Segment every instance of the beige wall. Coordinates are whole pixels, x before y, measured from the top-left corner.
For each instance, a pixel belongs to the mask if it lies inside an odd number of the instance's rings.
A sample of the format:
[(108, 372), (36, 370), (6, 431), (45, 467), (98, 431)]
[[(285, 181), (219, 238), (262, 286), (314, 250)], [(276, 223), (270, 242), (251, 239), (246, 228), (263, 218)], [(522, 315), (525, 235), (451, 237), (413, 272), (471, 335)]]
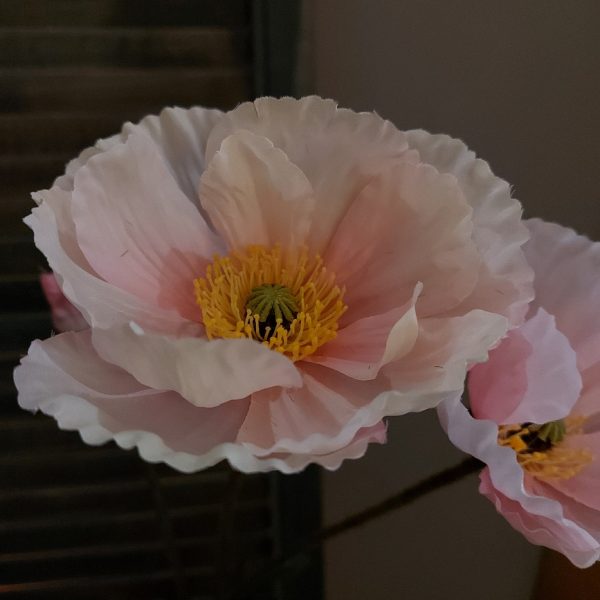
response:
[[(492, 165), (493, 170), (513, 185), (515, 194), (524, 204), (527, 215), (559, 221), (600, 240), (600, 103), (600, 53), (599, 49), (600, 5), (597, 0), (469, 0), (314, 0), (309, 14), (313, 38), (313, 90), (357, 110), (376, 110), (402, 128), (420, 127), (460, 137)], [(326, 553), (327, 600), (431, 599), (464, 600), (526, 600), (529, 596), (537, 564), (538, 551), (523, 541), (476, 492), (477, 480), (473, 477), (398, 514), (394, 514), (329, 544)], [(336, 473), (323, 475), (325, 519), (331, 521), (385, 496), (459, 458), (440, 432), (432, 413), (396, 419), (391, 426), (389, 446), (371, 449), (365, 459), (346, 464)]]
[(376, 110), (402, 128), (420, 127), (461, 137), (492, 165), (494, 171), (509, 181), (524, 204), (527, 214), (558, 220), (600, 238), (600, 176), (600, 2), (592, 0), (314, 0), (315, 87), (319, 94), (333, 97), (355, 109)]
[[(477, 493), (478, 477), (472, 476), (454, 486), (441, 490), (407, 508), (384, 517), (356, 531), (339, 537), (327, 545), (325, 557), (326, 600), (528, 600), (537, 570), (538, 550), (526, 542), (496, 513), (491, 504)], [(461, 454), (452, 447), (441, 432), (434, 413), (430, 412), (391, 419), (388, 445), (371, 448), (363, 459), (345, 463), (338, 472), (323, 474), (324, 520), (331, 522), (379, 500), (426, 476), (461, 460)]]

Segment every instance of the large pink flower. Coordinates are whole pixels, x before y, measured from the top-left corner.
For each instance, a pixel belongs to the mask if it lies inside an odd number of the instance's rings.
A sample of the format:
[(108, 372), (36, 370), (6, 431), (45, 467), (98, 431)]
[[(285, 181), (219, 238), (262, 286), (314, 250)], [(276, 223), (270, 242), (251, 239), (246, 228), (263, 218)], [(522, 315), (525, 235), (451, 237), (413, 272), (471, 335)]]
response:
[(534, 269), (536, 297), (525, 323), (514, 331), (491, 353), (488, 363), (475, 366), (469, 373), (469, 398), (472, 417), (457, 397), (444, 403), (437, 409), (450, 438), (457, 446), (479, 458), (488, 465), (481, 473), (480, 491), (490, 499), (511, 524), (531, 541), (563, 552), (576, 566), (587, 567), (600, 558), (600, 329), (598, 317), (598, 303), (600, 299), (600, 246), (566, 228), (536, 220), (528, 221), (531, 237), (525, 248), (526, 255)]
[(62, 428), (77, 429), (87, 443), (101, 443), (113, 437), (123, 448), (137, 446), (142, 456), (190, 472), (225, 458), (240, 470), (299, 470), (311, 461), (335, 469), (344, 458), (362, 456), (368, 443), (385, 439), (384, 416), (428, 409), (462, 386), (467, 365), (485, 359), (489, 348), (523, 318), (530, 295), (531, 274), (520, 249), (528, 235), (508, 186), (459, 141), (418, 131), (404, 133), (376, 115), (340, 109), (332, 101), (311, 97), (300, 100), (263, 98), (227, 113), (199, 108), (165, 110), (84, 151), (50, 189), (33, 194), (39, 205), (26, 220), (61, 284), (64, 293), (82, 313), (91, 328), (35, 342), (15, 374), (21, 407), (53, 414)]

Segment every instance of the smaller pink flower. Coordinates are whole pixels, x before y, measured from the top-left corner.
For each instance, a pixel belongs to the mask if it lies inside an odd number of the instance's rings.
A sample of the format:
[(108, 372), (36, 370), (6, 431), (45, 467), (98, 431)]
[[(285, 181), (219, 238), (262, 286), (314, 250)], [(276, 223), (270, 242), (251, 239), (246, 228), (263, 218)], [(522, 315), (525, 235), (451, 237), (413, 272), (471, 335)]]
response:
[(57, 281), (54, 273), (43, 273), (40, 277), (40, 284), (45, 297), (50, 307), (53, 325), (57, 332), (72, 331), (79, 331), (87, 328), (88, 324), (81, 313), (64, 295)]
[(480, 492), (490, 499), (502, 515), (532, 543), (543, 545), (563, 553), (578, 567), (588, 567), (600, 558), (600, 324), (597, 316), (600, 297), (600, 246), (566, 228), (533, 219), (527, 223), (532, 237), (525, 247), (526, 256), (534, 270), (536, 298), (523, 325), (511, 331), (501, 344), (491, 352), (489, 362), (473, 367), (469, 374), (470, 413), (457, 396), (437, 408), (442, 424), (454, 444), (487, 464), (480, 476)]

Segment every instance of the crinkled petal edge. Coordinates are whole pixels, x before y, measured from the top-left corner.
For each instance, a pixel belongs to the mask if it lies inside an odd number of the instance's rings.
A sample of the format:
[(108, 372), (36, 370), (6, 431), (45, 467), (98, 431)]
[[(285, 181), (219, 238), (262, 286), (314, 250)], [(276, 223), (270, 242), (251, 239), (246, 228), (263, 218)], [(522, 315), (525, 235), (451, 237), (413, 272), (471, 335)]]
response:
[(336, 470), (345, 459), (362, 458), (370, 442), (383, 443), (385, 436), (385, 427), (381, 428), (374, 424), (373, 431), (361, 436), (357, 430), (345, 446), (339, 446), (330, 452), (322, 454), (311, 454), (309, 450), (303, 454), (295, 454), (259, 457), (254, 455), (250, 445), (246, 444), (225, 443), (217, 445), (210, 451), (202, 455), (196, 455), (170, 449), (156, 433), (139, 430), (131, 430), (113, 433), (101, 425), (98, 408), (79, 396), (65, 394), (48, 400), (40, 404), (39, 410), (57, 421), (59, 428), (68, 431), (78, 431), (82, 440), (89, 445), (96, 446), (113, 440), (121, 449), (130, 450), (136, 447), (141, 459), (151, 463), (164, 462), (176, 470), (186, 473), (193, 473), (210, 467), (223, 460), (227, 460), (233, 468), (245, 473), (265, 472), (276, 470), (286, 474), (297, 473), (313, 463), (318, 464), (329, 470)]

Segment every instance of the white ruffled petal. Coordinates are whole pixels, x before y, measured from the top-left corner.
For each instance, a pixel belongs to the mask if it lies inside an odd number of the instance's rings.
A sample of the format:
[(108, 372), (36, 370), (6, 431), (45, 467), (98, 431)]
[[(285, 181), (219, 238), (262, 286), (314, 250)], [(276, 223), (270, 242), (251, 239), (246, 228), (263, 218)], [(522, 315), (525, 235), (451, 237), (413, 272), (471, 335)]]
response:
[(393, 124), (372, 113), (358, 113), (345, 109), (339, 109), (334, 101), (311, 96), (298, 100), (291, 98), (262, 98), (242, 104), (226, 114), (211, 131), (207, 145), (206, 157), (209, 162), (219, 149), (224, 139), (236, 131), (245, 130), (268, 139), (288, 157), (304, 174), (313, 187), (317, 202), (308, 244), (316, 253), (323, 250), (350, 203), (372, 174), (378, 172), (386, 161), (406, 156), (408, 148), (405, 134), (397, 130)]
[[(24, 221), (33, 231), (36, 246), (44, 253), (52, 270), (60, 277), (62, 291), (84, 316), (86, 321), (93, 327), (111, 327), (134, 321), (155, 331), (184, 335), (198, 335), (202, 329), (200, 325), (189, 321), (174, 309), (162, 308), (144, 300), (101, 279), (89, 265), (72, 239), (59, 232), (59, 223), (65, 224), (64, 213), (57, 215), (52, 208), (49, 201), (43, 201)], [(55, 193), (58, 188), (49, 191)]]
[(175, 390), (194, 405), (202, 407), (213, 407), (228, 401), (244, 398), (254, 392), (274, 386), (297, 387), (302, 386), (302, 379), (294, 364), (286, 357), (251, 339), (219, 339), (211, 341), (200, 337), (175, 338), (153, 334), (132, 323), (128, 326), (110, 329), (93, 329), (92, 342), (97, 352), (104, 360), (120, 366), (145, 385), (155, 389)]
[(221, 110), (196, 107), (186, 109), (178, 107), (167, 107), (158, 115), (148, 115), (138, 123), (125, 123), (120, 133), (97, 141), (95, 145), (82, 151), (79, 156), (67, 165), (65, 174), (55, 180), (54, 184), (67, 191), (72, 191), (75, 173), (94, 155), (104, 152), (119, 143), (124, 143), (132, 133), (140, 132), (149, 136), (155, 143), (162, 155), (172, 175), (176, 180), (181, 190), (193, 203), (198, 204), (197, 190), (200, 177), (206, 166), (205, 154), (206, 144), (210, 131), (224, 114)]
[(33, 411), (39, 410), (55, 418), (62, 429), (78, 431), (86, 443), (96, 445), (112, 440), (125, 449), (137, 447), (142, 458), (151, 462), (164, 462), (183, 472), (192, 472), (209, 467), (224, 459), (240, 470), (247, 472), (278, 470), (288, 473), (297, 472), (311, 463), (320, 464), (329, 469), (336, 469), (344, 459), (361, 457), (369, 443), (382, 443), (385, 439), (385, 425), (378, 422), (371, 427), (360, 429), (346, 445), (333, 448), (331, 452), (316, 453), (306, 444), (304, 453), (276, 453), (277, 448), (267, 449), (263, 456), (256, 456), (249, 445), (236, 441), (237, 433), (248, 409), (248, 400), (232, 401), (214, 408), (195, 407), (173, 392), (147, 388), (122, 369), (101, 359), (92, 347), (90, 330), (59, 335), (42, 342), (37, 341), (32, 344), (29, 352), (15, 372), (19, 403), (23, 408)]
[(241, 131), (233, 134), (224, 140), (218, 152), (214, 155), (201, 179), (200, 200), (213, 225), (231, 249), (243, 250), (252, 245), (271, 247), (278, 245), (284, 248), (299, 248), (305, 243), (310, 227), (315, 201), (311, 185), (300, 169), (290, 162), (284, 153), (273, 145), (269, 140), (246, 131)]
[(480, 159), (461, 141), (445, 135), (434, 135), (422, 130), (411, 130), (407, 134), (410, 147), (418, 151), (422, 161), (434, 165), (440, 172), (454, 175), (473, 210), (473, 239), (483, 259), (479, 273), (479, 282), (474, 291), (457, 310), (465, 311), (476, 308), (507, 315), (512, 326), (519, 325), (524, 318), (530, 301), (533, 297), (532, 283), (533, 274), (524, 257), (522, 247), (529, 237), (527, 229), (521, 220), (522, 210), (521, 204), (511, 197), (509, 184), (493, 174), (487, 162)]

